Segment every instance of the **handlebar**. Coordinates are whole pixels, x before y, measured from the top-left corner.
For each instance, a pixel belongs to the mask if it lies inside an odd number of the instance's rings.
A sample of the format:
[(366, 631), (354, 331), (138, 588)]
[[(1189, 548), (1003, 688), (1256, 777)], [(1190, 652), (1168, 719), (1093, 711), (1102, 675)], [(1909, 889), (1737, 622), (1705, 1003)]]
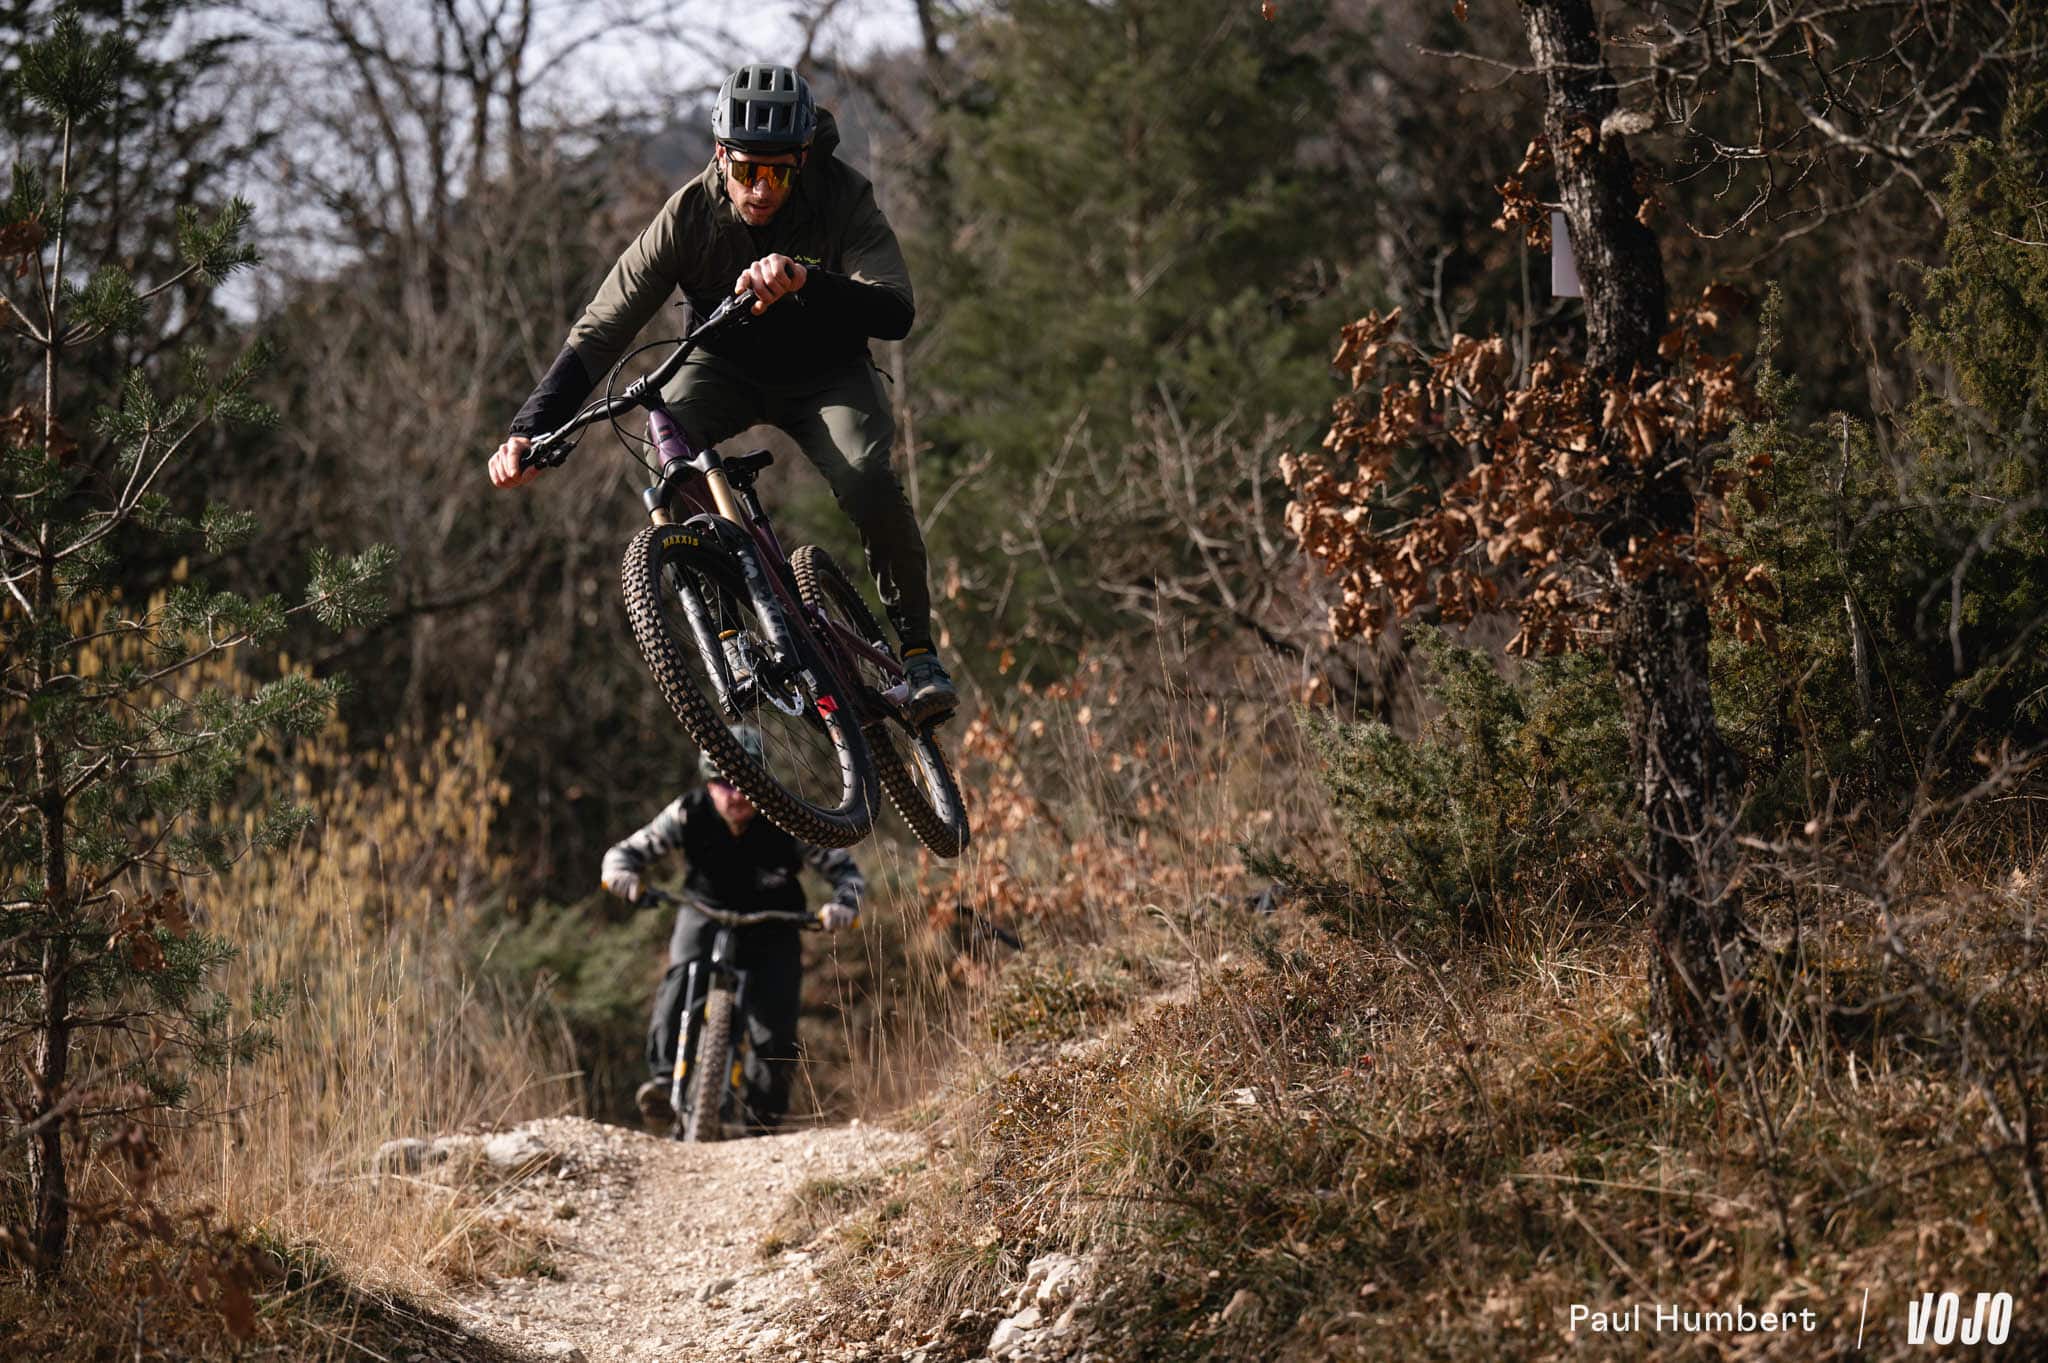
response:
[(779, 911), (760, 911), (738, 912), (721, 909), (693, 897), (679, 896), (657, 888), (647, 888), (642, 891), (641, 903), (654, 903), (675, 907), (688, 906), (713, 921), (725, 926), (738, 927), (774, 923), (790, 923), (806, 930), (822, 930), (821, 920), (815, 911), (807, 909), (801, 912)]
[(556, 430), (534, 437), (520, 459), (520, 468), (560, 466), (572, 447), (568, 439), (586, 426), (658, 400), (659, 392), (679, 371), (690, 354), (707, 335), (747, 319), (758, 297), (750, 290), (742, 290), (726, 300), (676, 344), (676, 348), (655, 371), (631, 383), (621, 395), (592, 403)]

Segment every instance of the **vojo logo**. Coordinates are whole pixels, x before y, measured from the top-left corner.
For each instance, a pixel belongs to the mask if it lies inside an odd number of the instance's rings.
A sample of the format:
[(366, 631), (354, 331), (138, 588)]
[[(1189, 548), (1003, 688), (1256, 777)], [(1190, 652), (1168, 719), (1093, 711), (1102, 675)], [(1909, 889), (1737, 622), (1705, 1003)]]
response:
[(2004, 1343), (2010, 1332), (2014, 1301), (2009, 1293), (1976, 1293), (1970, 1314), (1964, 1316), (1962, 1295), (1954, 1292), (1934, 1293), (1922, 1293), (1918, 1301), (1908, 1301), (1908, 1343), (1913, 1345), (1984, 1344), (1995, 1345)]

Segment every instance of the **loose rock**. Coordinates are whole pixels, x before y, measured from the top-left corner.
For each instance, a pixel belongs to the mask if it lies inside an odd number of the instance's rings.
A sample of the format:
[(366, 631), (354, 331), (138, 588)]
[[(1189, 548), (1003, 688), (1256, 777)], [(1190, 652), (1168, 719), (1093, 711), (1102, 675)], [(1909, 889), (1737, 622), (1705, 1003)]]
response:
[(492, 1135), (483, 1143), (484, 1158), (496, 1172), (506, 1175), (515, 1175), (558, 1166), (561, 1162), (561, 1154), (552, 1150), (531, 1131), (521, 1129)]
[(426, 1165), (433, 1146), (423, 1140), (406, 1138), (388, 1141), (379, 1146), (374, 1155), (372, 1164), (374, 1171), (380, 1174), (415, 1174)]

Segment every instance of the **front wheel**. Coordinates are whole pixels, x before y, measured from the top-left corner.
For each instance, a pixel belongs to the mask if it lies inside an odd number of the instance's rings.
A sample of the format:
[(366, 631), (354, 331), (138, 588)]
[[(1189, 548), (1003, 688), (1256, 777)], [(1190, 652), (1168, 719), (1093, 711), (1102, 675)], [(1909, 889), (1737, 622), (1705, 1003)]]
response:
[[(802, 841), (827, 848), (851, 846), (873, 827), (866, 747), (850, 707), (835, 694), (836, 680), (774, 603), (758, 603), (747, 588), (745, 566), (690, 526), (648, 526), (631, 541), (621, 571), (626, 606), (638, 649), (680, 723), (703, 752), (771, 821)], [(761, 735), (760, 755), (750, 752), (733, 730), (745, 724)]]
[(712, 987), (707, 996), (691, 1075), (687, 1117), (684, 1124), (683, 1139), (690, 1142), (709, 1142), (723, 1140), (723, 1102), (732, 1085), (734, 993), (726, 987)]
[[(864, 730), (869, 756), (882, 789), (919, 841), (941, 858), (957, 857), (969, 843), (969, 823), (962, 795), (932, 726), (913, 726), (881, 696), (896, 680), (875, 663), (850, 659), (850, 679), (876, 693), (870, 698), (869, 713), (886, 717), (872, 720)], [(796, 550), (790, 561), (803, 602), (881, 651), (894, 656), (881, 627), (846, 574), (822, 548), (807, 545)], [(911, 757), (907, 763), (896, 743), (907, 744)]]

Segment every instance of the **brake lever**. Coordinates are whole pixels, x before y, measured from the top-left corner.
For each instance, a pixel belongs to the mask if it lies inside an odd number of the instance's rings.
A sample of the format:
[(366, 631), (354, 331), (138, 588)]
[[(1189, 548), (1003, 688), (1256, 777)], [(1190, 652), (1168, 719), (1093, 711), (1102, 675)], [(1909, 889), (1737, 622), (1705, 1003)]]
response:
[(567, 440), (543, 440), (533, 441), (521, 455), (520, 464), (521, 468), (555, 468), (561, 466), (575, 446)]

